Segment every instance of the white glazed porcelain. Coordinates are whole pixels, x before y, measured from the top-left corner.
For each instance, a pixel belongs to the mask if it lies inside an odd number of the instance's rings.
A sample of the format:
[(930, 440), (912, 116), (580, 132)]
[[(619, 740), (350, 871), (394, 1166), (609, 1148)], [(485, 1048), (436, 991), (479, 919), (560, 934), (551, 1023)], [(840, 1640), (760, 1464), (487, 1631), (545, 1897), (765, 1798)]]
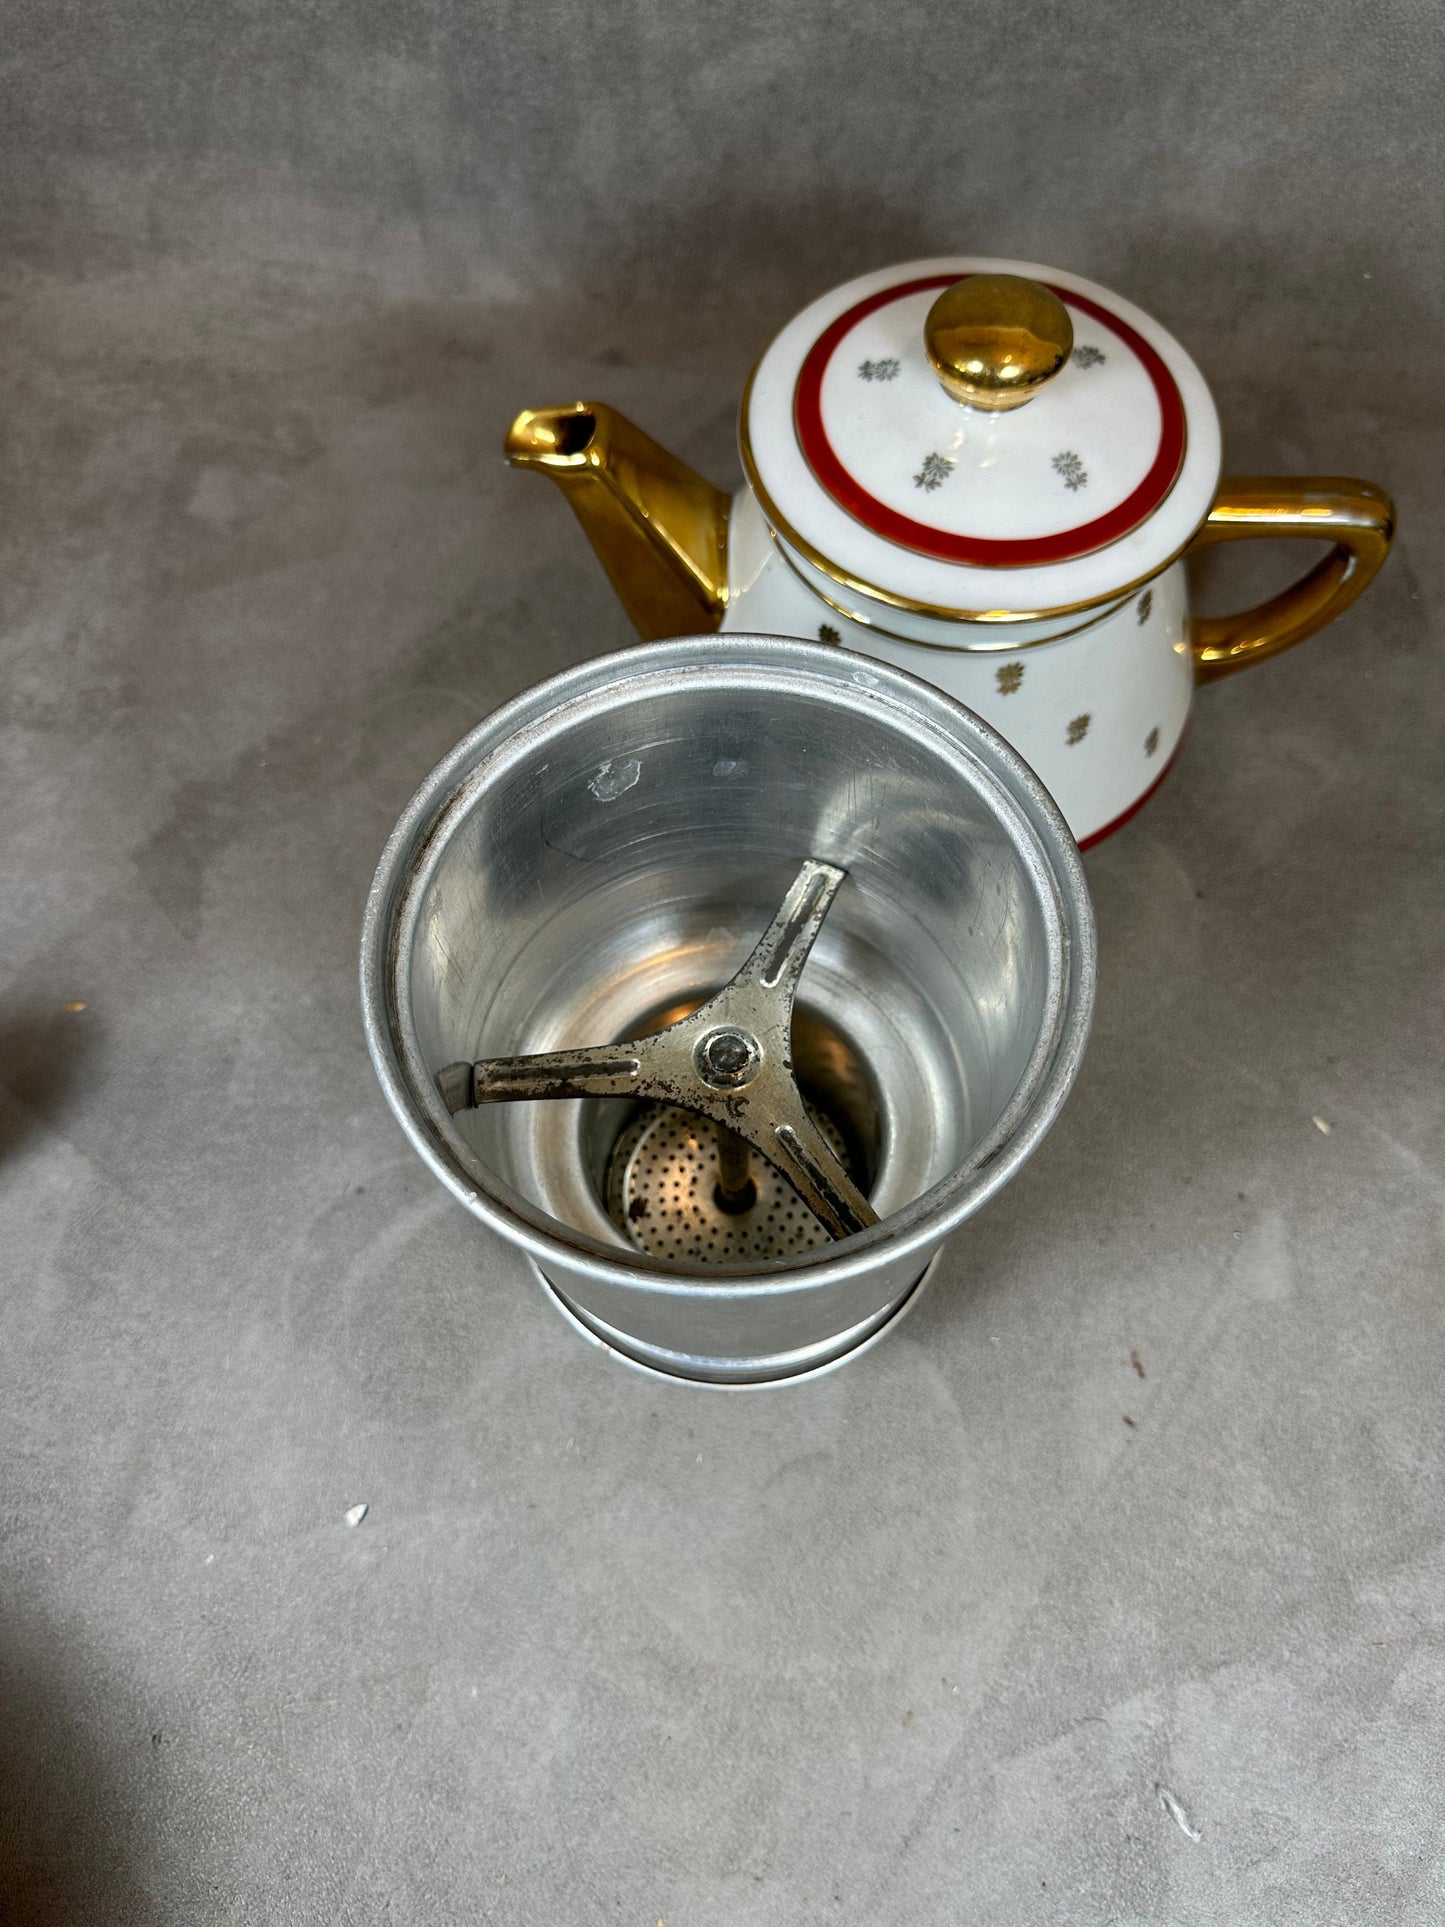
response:
[[(744, 405), (741, 434), (752, 486), (735, 496), (729, 531), (728, 596), (721, 628), (803, 635), (872, 655), (939, 685), (1002, 732), (1040, 773), (1082, 845), (1108, 834), (1145, 800), (1170, 764), (1188, 719), (1194, 683), (1181, 552), (1207, 513), (1219, 481), (1221, 435), (1213, 402), (1195, 363), (1156, 321), (1089, 281), (1031, 264), (959, 256), (911, 263), (861, 277), (822, 297), (788, 324), (761, 359)], [(964, 406), (945, 393), (924, 352), (923, 322), (937, 291), (970, 274), (1008, 272), (1045, 282), (1063, 299), (1076, 333), (1071, 363), (1029, 404), (1005, 415)], [(810, 448), (799, 413), (810, 387), (826, 449)], [(827, 450), (858, 494), (851, 509), (828, 486)], [(1019, 544), (1050, 544), (1048, 559), (1013, 562)], [(924, 546), (970, 551), (970, 561), (922, 552)], [(870, 499), (899, 520), (872, 514)]]
[(980, 625), (980, 647), (959, 647), (956, 625), (911, 622), (915, 632), (931, 625), (939, 640), (923, 641), (895, 630), (891, 612), (878, 605), (876, 623), (857, 598), (853, 617), (826, 599), (768, 529), (755, 498), (745, 488), (734, 498), (729, 544), (729, 601), (721, 629), (793, 635), (838, 644), (897, 666), (944, 689), (1002, 733), (1040, 774), (1082, 846), (1103, 838), (1138, 808), (1167, 771), (1188, 722), (1195, 674), (1187, 638), (1187, 590), (1181, 561), (1136, 592), (1098, 612), (1026, 625)]
[[(1083, 278), (1024, 263), (958, 257), (910, 263), (858, 278), (814, 302), (782, 330), (758, 363), (739, 423), (745, 462), (765, 515), (797, 555), (820, 554), (839, 575), (895, 608), (917, 603), (968, 621), (1076, 609), (1151, 575), (1180, 552), (1209, 510), (1218, 484), (1221, 452), (1218, 418), (1203, 377), (1178, 343), (1146, 314)], [(1027, 405), (1002, 415), (963, 405), (946, 393), (925, 352), (924, 322), (934, 297), (965, 276), (1007, 273), (1043, 282), (1062, 299), (1075, 328), (1070, 363)]]
[[(1221, 431), (1212, 398), (1194, 361), (1152, 317), (1091, 281), (1031, 263), (948, 256), (867, 273), (821, 296), (786, 325), (759, 359), (743, 399), (738, 432), (746, 486), (729, 499), (604, 403), (524, 411), (508, 431), (507, 458), (545, 473), (563, 489), (644, 639), (709, 628), (820, 639), (911, 671), (974, 709), (1021, 751), (1049, 787), (1081, 844), (1109, 834), (1146, 799), (1170, 765), (1186, 726), (1195, 686), (1271, 657), (1330, 622), (1367, 584), (1387, 554), (1394, 528), (1390, 498), (1370, 483), (1339, 477), (1221, 477)], [(1286, 591), (1229, 617), (1190, 615), (1183, 555), (1201, 544), (1257, 536), (1325, 539), (1333, 548)]]

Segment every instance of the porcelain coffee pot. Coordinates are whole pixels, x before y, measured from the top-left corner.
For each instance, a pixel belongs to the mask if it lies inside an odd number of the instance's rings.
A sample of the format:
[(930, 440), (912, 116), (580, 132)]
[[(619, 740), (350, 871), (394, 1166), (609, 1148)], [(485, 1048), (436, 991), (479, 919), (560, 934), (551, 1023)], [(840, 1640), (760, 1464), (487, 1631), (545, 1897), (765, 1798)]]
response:
[[(608, 406), (587, 402), (521, 413), (506, 438), (510, 461), (542, 470), (562, 487), (643, 639), (715, 629), (783, 634), (843, 645), (931, 680), (997, 728), (1042, 776), (1082, 845), (1097, 841), (1130, 817), (1163, 778), (1185, 730), (1195, 687), (1274, 655), (1319, 629), (1358, 595), (1385, 558), (1394, 532), (1391, 500), (1371, 483), (1339, 477), (1221, 477), (1221, 434), (1213, 399), (1194, 361), (1154, 318), (1095, 283), (1058, 270), (994, 259), (940, 258), (865, 274), (816, 300), (781, 331), (756, 365), (742, 399), (739, 435), (746, 484), (729, 499)], [(1284, 593), (1230, 617), (1191, 616), (1183, 557), (1209, 543), (1256, 536), (1323, 538), (1331, 550)]]

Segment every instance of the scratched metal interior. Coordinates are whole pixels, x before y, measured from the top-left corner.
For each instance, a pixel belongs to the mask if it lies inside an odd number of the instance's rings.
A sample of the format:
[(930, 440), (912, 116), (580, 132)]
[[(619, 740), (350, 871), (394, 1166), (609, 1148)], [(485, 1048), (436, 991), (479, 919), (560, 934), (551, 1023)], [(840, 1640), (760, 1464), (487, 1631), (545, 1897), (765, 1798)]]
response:
[[(636, 1034), (647, 1013), (707, 995), (733, 973), (771, 919), (803, 856), (821, 855), (849, 870), (801, 977), (798, 1002), (863, 1065), (877, 1117), (870, 1200), (882, 1215), (917, 1198), (954, 1171), (1010, 1103), (1037, 1042), (1047, 989), (1038, 885), (983, 803), (934, 745), (883, 704), (850, 708), (842, 720), (799, 692), (660, 688), (547, 731), (533, 753), (519, 754), (450, 831), (423, 899), (408, 983), (418, 1048), (430, 1074), (458, 1060), (618, 1040)], [(455, 1128), (487, 1172), (563, 1225), (612, 1245), (631, 1243), (604, 1205), (606, 1156), (626, 1120), (602, 1101), (494, 1104), (455, 1119)]]

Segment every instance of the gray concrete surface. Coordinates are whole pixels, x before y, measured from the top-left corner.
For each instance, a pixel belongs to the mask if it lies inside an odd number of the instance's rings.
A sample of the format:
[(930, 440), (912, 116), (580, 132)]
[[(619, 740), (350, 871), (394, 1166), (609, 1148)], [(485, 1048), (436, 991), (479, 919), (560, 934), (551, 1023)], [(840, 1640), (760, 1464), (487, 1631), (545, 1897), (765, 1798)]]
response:
[[(0, 1252), (0, 1921), (867, 1924), (1436, 1923), (1445, 1911), (1441, 947), (1441, 656), (1438, 29), (1426, 9), (877, 10), (688, 11), (249, 8), (228, 23), (162, 0), (143, 8), (12, 7), (7, 32), (0, 484)], [(583, 1346), (409, 1153), (372, 1084), (353, 987), (359, 909), (387, 828), (430, 764), (495, 702), (628, 633), (560, 498), (496, 458), (515, 407), (598, 393), (725, 480), (740, 380), (773, 325), (831, 278), (913, 252), (967, 246), (1060, 261), (1151, 305), (1195, 348), (1219, 391), (1237, 469), (1361, 472), (1396, 491), (1405, 534), (1373, 594), (1301, 651), (1203, 694), (1181, 765), (1144, 816), (1088, 859), (1102, 933), (1103, 999), (1081, 1086), (1042, 1154), (950, 1251), (937, 1289), (898, 1335), (853, 1368), (805, 1390), (736, 1398), (648, 1385)]]

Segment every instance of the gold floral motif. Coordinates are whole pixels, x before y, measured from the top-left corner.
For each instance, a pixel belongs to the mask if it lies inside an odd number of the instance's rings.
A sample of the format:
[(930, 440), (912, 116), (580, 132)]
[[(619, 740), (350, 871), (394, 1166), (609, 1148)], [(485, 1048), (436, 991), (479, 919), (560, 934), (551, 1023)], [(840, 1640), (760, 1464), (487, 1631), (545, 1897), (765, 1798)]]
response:
[(1067, 742), (1069, 746), (1075, 746), (1085, 738), (1092, 720), (1091, 714), (1086, 712), (1079, 715), (1070, 721), (1067, 730)]
[(1003, 695), (1009, 695), (1016, 692), (1020, 686), (1024, 675), (1024, 665), (1016, 662), (1010, 662), (999, 667), (996, 673), (998, 690)]
[(1138, 602), (1136, 620), (1141, 627), (1149, 618), (1152, 608), (1153, 594), (1152, 588), (1146, 590)]
[(923, 457), (919, 473), (913, 477), (915, 487), (931, 493), (941, 486), (956, 465), (955, 460), (937, 452), (930, 452)]
[(818, 639), (821, 643), (835, 645), (839, 643), (841, 639), (839, 630), (835, 626), (825, 622), (819, 625), (817, 633)]
[[(745, 384), (739, 419), (739, 448), (746, 479), (775, 538), (780, 538), (805, 561), (845, 590), (897, 609), (968, 628), (977, 626), (985, 636), (998, 635), (998, 640), (940, 645), (922, 641), (922, 647), (941, 647), (965, 653), (1043, 646), (1059, 637), (1040, 637), (1036, 643), (1011, 643), (1004, 632), (1008, 625), (1079, 614), (1089, 618), (1085, 626), (1117, 613), (1136, 589), (1174, 562), (1198, 539), (1198, 530), (1146, 574), (1119, 585), (1105, 595), (1053, 606), (971, 609), (924, 601), (898, 593), (850, 572), (821, 551), (788, 521), (770, 494), (758, 470), (749, 428), (751, 400), (760, 363), (754, 365)], [(869, 624), (881, 633), (892, 634), (877, 624)], [(917, 638), (901, 635), (900, 640), (918, 642)], [(851, 620), (857, 620), (855, 612), (844, 610)]]

